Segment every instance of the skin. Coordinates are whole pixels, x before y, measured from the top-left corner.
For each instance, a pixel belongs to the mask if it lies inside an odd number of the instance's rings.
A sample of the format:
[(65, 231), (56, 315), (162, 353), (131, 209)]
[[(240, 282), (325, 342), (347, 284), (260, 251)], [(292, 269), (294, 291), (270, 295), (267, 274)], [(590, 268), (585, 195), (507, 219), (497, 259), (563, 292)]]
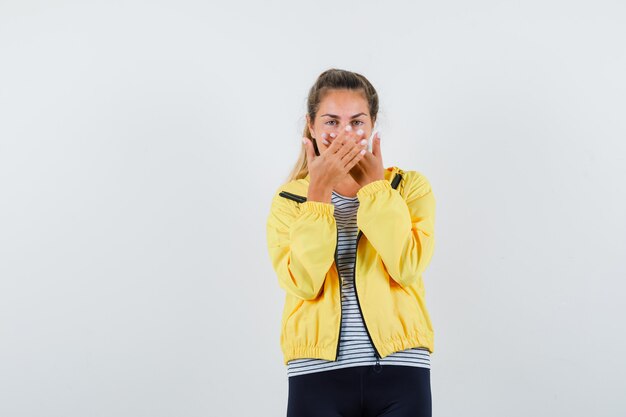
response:
[(356, 90), (338, 89), (340, 90), (329, 90), (322, 98), (315, 120), (311, 120), (307, 114), (307, 123), (312, 137), (316, 139), (320, 156), (316, 156), (312, 142), (306, 138), (302, 138), (306, 149), (307, 161), (311, 178), (307, 199), (314, 201), (331, 202), (331, 194), (333, 190), (345, 196), (355, 196), (360, 188), (374, 181), (384, 179), (384, 168), (380, 148), (380, 138), (377, 134), (373, 139), (372, 152), (367, 151), (367, 138), (371, 133), (374, 122), (369, 113), (369, 106), (362, 91)]

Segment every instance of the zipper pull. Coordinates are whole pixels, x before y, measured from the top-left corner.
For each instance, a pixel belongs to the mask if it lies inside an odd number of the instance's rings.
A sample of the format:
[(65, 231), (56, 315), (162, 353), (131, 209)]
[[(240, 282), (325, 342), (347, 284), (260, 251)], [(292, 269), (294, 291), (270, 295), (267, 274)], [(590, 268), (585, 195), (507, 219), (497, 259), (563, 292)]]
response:
[(380, 373), (382, 369), (382, 364), (381, 366), (380, 361), (378, 355), (376, 355), (376, 364), (374, 366), (374, 370), (376, 373)]

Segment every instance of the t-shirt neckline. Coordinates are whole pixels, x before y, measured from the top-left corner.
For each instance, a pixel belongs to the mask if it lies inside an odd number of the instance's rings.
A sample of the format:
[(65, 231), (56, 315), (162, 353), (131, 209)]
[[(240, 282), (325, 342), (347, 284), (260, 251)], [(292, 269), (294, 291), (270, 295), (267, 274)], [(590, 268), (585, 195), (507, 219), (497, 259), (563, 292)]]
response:
[(332, 193), (340, 197), (341, 198), (351, 200), (355, 200), (359, 197), (356, 196), (352, 197), (345, 196), (339, 193), (334, 190), (332, 190)]

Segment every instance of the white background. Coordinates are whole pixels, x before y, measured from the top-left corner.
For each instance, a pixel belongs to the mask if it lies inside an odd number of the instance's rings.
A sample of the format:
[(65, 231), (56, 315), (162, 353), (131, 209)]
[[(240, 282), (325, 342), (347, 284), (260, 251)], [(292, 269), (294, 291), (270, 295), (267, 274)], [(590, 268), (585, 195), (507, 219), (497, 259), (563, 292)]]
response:
[(435, 255), (423, 278), (436, 335), (431, 374), (434, 416), (626, 416), (624, 308), (626, 232), (625, 166), (626, 142), (626, 7), (623, 1), (311, 1), (233, 2), (225, 5), (204, 1), (0, 1), (0, 7), (0, 415), (41, 417), (282, 416), (286, 409), (288, 384), (279, 344), (280, 320), (284, 297), (267, 256), (265, 226), (271, 196), (293, 166), (299, 153), (307, 91), (321, 71), (333, 67), (361, 72), (376, 86), (381, 98), (380, 123), (384, 164), (421, 171), (431, 181), (437, 202)]

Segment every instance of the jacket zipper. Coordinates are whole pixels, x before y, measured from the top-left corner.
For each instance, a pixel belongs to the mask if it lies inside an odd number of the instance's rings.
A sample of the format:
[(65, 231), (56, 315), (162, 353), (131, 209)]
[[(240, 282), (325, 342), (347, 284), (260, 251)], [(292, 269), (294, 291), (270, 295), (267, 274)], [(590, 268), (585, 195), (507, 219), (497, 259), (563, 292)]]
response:
[[(367, 334), (375, 353), (376, 359), (376, 370), (380, 369), (380, 361), (381, 357), (372, 339), (366, 324), (359, 301), (356, 283), (356, 259), (358, 251), (358, 243), (362, 234), (362, 230), (359, 230), (356, 241), (356, 245), (354, 265), (353, 269), (354, 273), (354, 286), (357, 303)], [(340, 322), (338, 334), (335, 361), (337, 361), (339, 352), (342, 321), (343, 317), (342, 296), (342, 290), (343, 282), (339, 271), (337, 255), (338, 251), (338, 228), (337, 230), (337, 242), (334, 255), (335, 263), (339, 279), (340, 297)], [(283, 191), (278, 195), (293, 200), (300, 203), (307, 201), (307, 197), (287, 192), (288, 191)], [(392, 182), (392, 187), (396, 188), (401, 178), (397, 173)]]
[[(357, 305), (361, 314), (366, 331), (370, 340), (372, 346), (375, 352), (376, 360), (375, 368), (373, 369), (377, 372), (380, 372), (381, 367), (380, 362), (381, 356), (376, 347), (367, 326), (365, 319), (363, 315), (358, 296), (358, 292), (356, 282), (356, 260), (358, 252), (358, 243), (360, 238), (362, 234), (362, 230), (359, 230), (356, 241), (356, 247), (354, 265), (353, 269), (354, 273), (354, 283), (355, 293), (357, 300)], [(391, 183), (391, 188), (397, 189), (397, 187), (402, 178), (402, 177), (397, 171)]]
[(336, 268), (338, 275), (339, 279), (340, 299), (340, 322), (338, 336), (337, 340), (337, 344), (335, 360), (336, 362), (338, 359), (339, 350), (340, 344), (340, 339), (342, 323), (343, 314), (342, 303), (342, 279), (339, 271), (337, 255), (338, 251), (338, 228), (337, 231), (337, 241), (334, 256)]
[(374, 343), (366, 324), (365, 319), (363, 315), (358, 296), (358, 292), (356, 282), (356, 259), (358, 251), (358, 243), (362, 233), (360, 229), (356, 241), (356, 247), (354, 265), (353, 269), (354, 273), (354, 283), (355, 293), (357, 301), (357, 305), (361, 314), (365, 328), (373, 348), (374, 348), (376, 359), (376, 369), (380, 369), (380, 355)]

